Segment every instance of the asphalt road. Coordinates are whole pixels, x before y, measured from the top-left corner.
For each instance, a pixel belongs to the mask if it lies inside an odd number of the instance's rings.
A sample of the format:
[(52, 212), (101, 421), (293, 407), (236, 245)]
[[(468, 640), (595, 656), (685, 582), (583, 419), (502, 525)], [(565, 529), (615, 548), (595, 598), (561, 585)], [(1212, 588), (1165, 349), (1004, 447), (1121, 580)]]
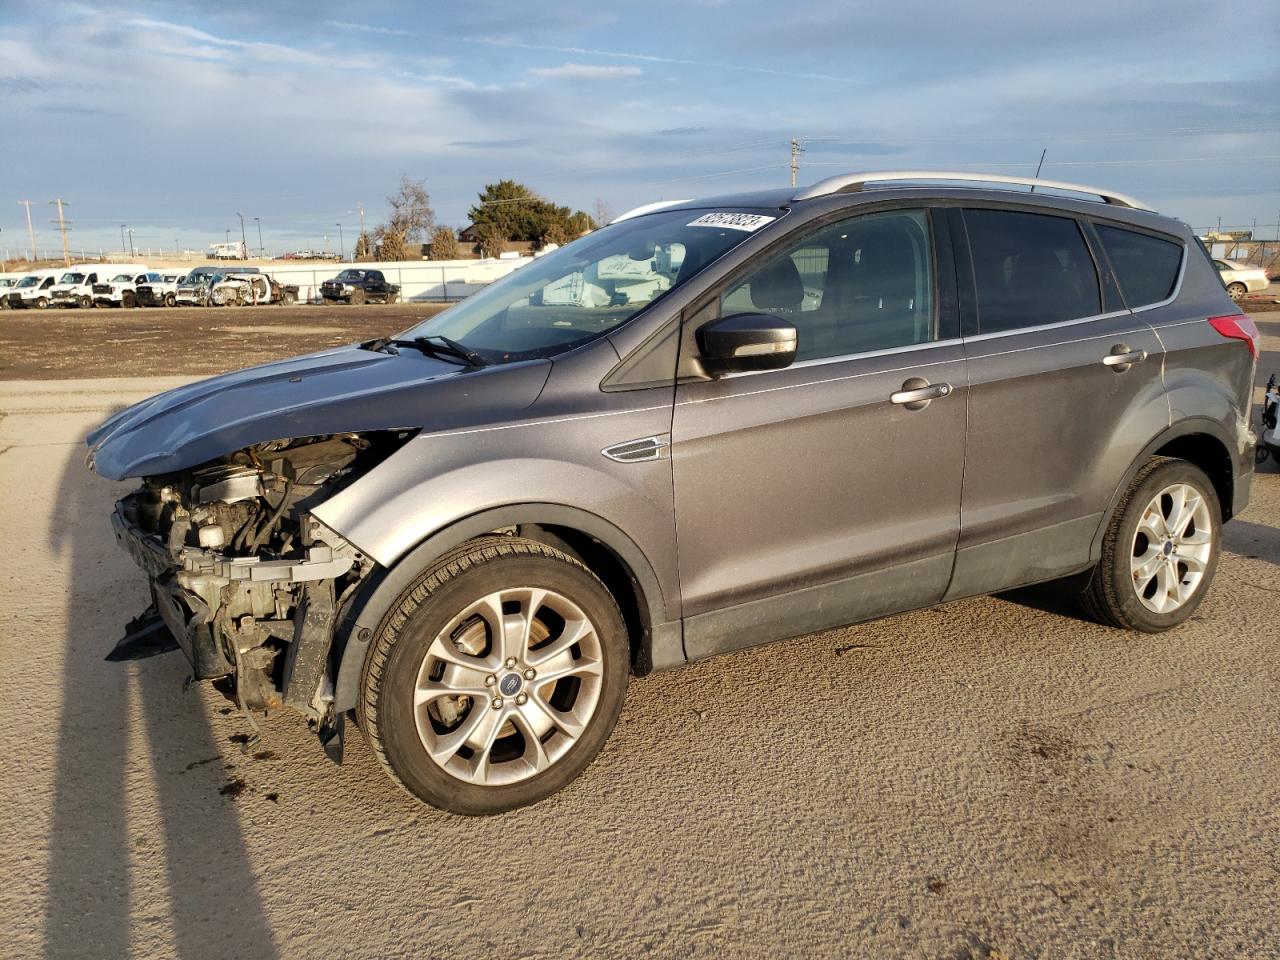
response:
[[(0, 610), (0, 758), (0, 956), (13, 957), (733, 957), (1275, 957), (1280, 955), (1280, 470), (1261, 467), (1248, 513), (1225, 528), (1225, 552), (1211, 594), (1193, 621), (1162, 637), (1126, 634), (1077, 620), (1046, 592), (973, 600), (745, 652), (633, 682), (618, 729), (598, 760), (570, 789), (533, 808), (484, 821), (456, 818), (416, 805), (386, 779), (356, 733), (349, 739), (346, 765), (334, 768), (293, 716), (270, 716), (252, 753), (239, 748), (249, 728), (212, 689), (184, 690), (180, 653), (120, 666), (101, 661), (127, 621), (147, 604), (142, 578), (112, 541), (106, 515), (124, 489), (85, 472), (80, 437), (110, 410), (170, 384), (158, 379), (58, 379), (0, 382)], [(1266, 336), (1259, 382), (1280, 366), (1280, 314), (1258, 318)]]

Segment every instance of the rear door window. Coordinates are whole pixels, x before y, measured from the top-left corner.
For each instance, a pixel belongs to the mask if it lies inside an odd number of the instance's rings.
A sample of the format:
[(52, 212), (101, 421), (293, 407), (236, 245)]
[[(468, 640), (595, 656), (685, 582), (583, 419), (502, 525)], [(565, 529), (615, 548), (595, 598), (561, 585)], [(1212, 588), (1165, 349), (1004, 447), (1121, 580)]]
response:
[(1131, 309), (1160, 302), (1168, 298), (1173, 292), (1182, 262), (1183, 248), (1179, 243), (1120, 228), (1099, 224), (1095, 227), (1114, 270), (1126, 303)]
[(1079, 319), (1101, 314), (1101, 297), (1096, 269), (1078, 224), (1072, 218), (1011, 211), (972, 209), (963, 212), (971, 249), (977, 293), (980, 333), (994, 333)]

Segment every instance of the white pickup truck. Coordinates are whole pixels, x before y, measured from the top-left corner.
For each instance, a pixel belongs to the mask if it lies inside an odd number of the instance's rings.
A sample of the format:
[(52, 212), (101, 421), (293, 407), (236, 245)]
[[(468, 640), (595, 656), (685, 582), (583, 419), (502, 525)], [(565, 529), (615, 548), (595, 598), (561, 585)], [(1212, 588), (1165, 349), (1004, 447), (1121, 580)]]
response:
[(185, 280), (185, 276), (176, 274), (148, 274), (149, 277), (159, 277), (159, 280), (150, 280), (143, 284), (139, 284), (136, 289), (137, 304), (144, 306), (176, 306), (177, 286)]
[(102, 280), (93, 286), (93, 302), (95, 306), (132, 307), (137, 306), (137, 287), (153, 278), (161, 277), (159, 273), (148, 273), (145, 265), (123, 265), (112, 267)]

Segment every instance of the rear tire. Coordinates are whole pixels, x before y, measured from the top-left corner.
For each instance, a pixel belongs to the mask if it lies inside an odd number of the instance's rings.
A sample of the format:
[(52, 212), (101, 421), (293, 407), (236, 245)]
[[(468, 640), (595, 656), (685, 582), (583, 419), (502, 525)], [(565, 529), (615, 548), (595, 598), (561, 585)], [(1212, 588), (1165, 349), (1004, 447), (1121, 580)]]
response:
[(393, 292), (389, 293), (385, 299), (385, 304), (395, 304), (398, 300), (399, 292)]
[(48, 299), (43, 297), (38, 297), (34, 302), (34, 308), (43, 310), (48, 308)]
[(1227, 292), (1233, 300), (1240, 300), (1247, 292), (1247, 288), (1245, 284), (1238, 282), (1234, 282), (1227, 285)]
[(389, 775), (413, 796), (442, 809), (465, 815), (490, 815), (535, 803), (566, 786), (591, 763), (610, 734), (621, 709), (630, 673), (628, 639), (618, 606), (603, 584), (578, 561), (547, 545), (517, 537), (489, 536), (465, 543), (436, 562), (403, 595), (378, 628), (365, 662), (357, 711), (359, 726)]
[(1181, 624), (1195, 612), (1207, 592), (1217, 566), (1220, 546), (1221, 510), (1216, 491), (1204, 472), (1187, 461), (1158, 457), (1143, 465), (1123, 496), (1104, 534), (1101, 557), (1080, 597), (1087, 614), (1105, 625), (1151, 633), (1161, 632)]

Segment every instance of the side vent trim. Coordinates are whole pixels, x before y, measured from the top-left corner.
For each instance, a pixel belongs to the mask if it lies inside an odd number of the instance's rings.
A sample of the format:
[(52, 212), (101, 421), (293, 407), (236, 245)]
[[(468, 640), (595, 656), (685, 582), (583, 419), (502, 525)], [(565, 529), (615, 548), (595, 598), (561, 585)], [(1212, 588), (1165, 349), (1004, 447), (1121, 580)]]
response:
[(671, 436), (664, 434), (626, 441), (604, 448), (601, 452), (605, 457), (619, 463), (630, 463), (650, 461), (666, 458)]

